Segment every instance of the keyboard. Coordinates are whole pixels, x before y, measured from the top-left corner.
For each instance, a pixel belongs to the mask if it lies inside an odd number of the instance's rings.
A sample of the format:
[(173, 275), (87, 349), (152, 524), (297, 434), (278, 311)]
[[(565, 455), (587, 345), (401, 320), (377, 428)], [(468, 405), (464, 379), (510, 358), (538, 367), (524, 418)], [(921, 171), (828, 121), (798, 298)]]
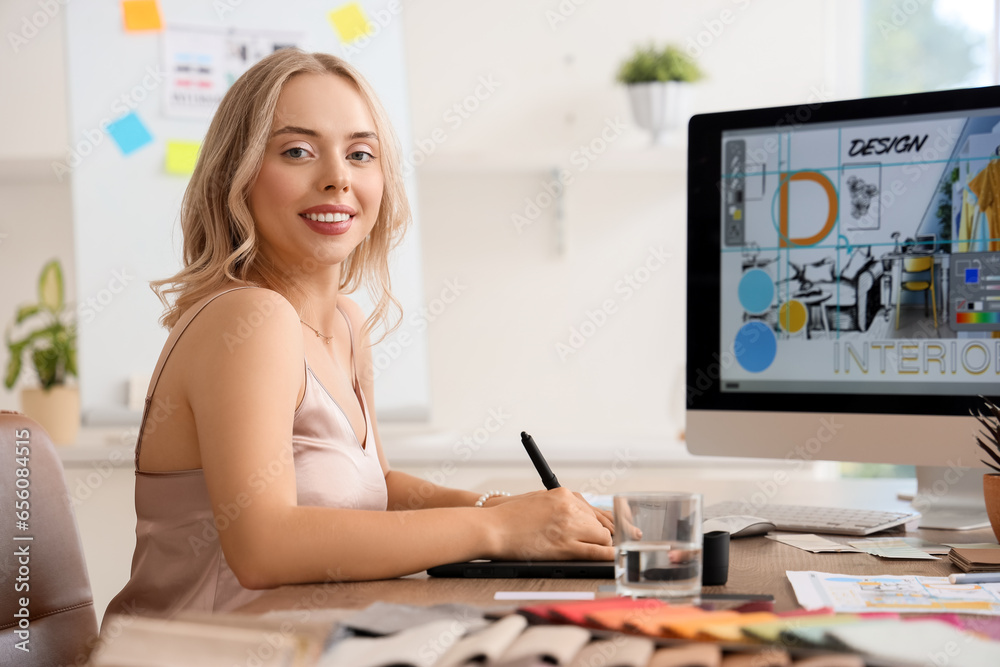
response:
[(897, 512), (795, 505), (768, 504), (760, 506), (755, 506), (745, 502), (730, 501), (715, 504), (704, 508), (704, 519), (735, 515), (746, 515), (762, 518), (774, 523), (777, 529), (784, 531), (839, 534), (848, 535), (866, 535), (902, 525), (921, 516), (918, 512)]

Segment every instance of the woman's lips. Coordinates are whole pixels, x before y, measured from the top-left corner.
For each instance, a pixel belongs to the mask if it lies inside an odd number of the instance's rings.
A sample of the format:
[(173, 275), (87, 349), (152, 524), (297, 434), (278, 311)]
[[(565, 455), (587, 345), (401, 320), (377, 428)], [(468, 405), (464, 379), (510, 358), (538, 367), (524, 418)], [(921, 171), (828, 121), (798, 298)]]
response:
[(340, 215), (334, 215), (339, 221), (331, 222), (313, 220), (305, 214), (299, 214), (299, 217), (315, 232), (326, 235), (339, 235), (348, 231), (353, 223), (354, 215), (350, 216), (343, 220), (339, 220), (344, 216)]

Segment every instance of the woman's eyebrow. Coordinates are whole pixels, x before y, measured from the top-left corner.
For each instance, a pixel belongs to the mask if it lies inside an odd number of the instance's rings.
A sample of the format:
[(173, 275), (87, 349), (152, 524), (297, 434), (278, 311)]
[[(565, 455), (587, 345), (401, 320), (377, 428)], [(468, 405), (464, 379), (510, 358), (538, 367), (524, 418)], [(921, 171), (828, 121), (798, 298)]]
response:
[[(318, 137), (319, 133), (314, 130), (297, 126), (286, 126), (272, 132), (272, 137), (283, 134), (300, 134), (313, 137)], [(378, 135), (372, 131), (357, 131), (349, 135), (349, 139), (353, 140), (364, 139), (370, 139), (378, 142)]]
[(272, 137), (282, 134), (301, 134), (314, 137), (318, 137), (320, 135), (316, 131), (306, 128), (295, 126), (286, 126), (272, 132)]

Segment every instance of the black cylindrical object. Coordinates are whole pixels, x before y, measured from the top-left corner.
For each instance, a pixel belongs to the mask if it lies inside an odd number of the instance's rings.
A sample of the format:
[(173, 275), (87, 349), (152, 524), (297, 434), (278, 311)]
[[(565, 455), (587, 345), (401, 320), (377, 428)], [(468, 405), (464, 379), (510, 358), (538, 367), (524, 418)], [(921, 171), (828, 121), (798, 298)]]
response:
[(724, 531), (712, 531), (704, 534), (703, 539), (703, 556), (702, 585), (707, 586), (726, 585), (728, 578), (730, 534)]

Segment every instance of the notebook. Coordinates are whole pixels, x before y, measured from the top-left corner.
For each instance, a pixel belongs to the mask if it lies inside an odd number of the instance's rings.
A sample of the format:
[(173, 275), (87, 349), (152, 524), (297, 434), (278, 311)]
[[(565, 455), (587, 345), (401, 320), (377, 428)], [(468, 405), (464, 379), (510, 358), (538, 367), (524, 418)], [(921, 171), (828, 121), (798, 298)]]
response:
[(560, 578), (583, 579), (614, 579), (614, 563), (610, 561), (522, 561), (474, 560), (437, 566), (427, 569), (429, 576), (459, 578)]

